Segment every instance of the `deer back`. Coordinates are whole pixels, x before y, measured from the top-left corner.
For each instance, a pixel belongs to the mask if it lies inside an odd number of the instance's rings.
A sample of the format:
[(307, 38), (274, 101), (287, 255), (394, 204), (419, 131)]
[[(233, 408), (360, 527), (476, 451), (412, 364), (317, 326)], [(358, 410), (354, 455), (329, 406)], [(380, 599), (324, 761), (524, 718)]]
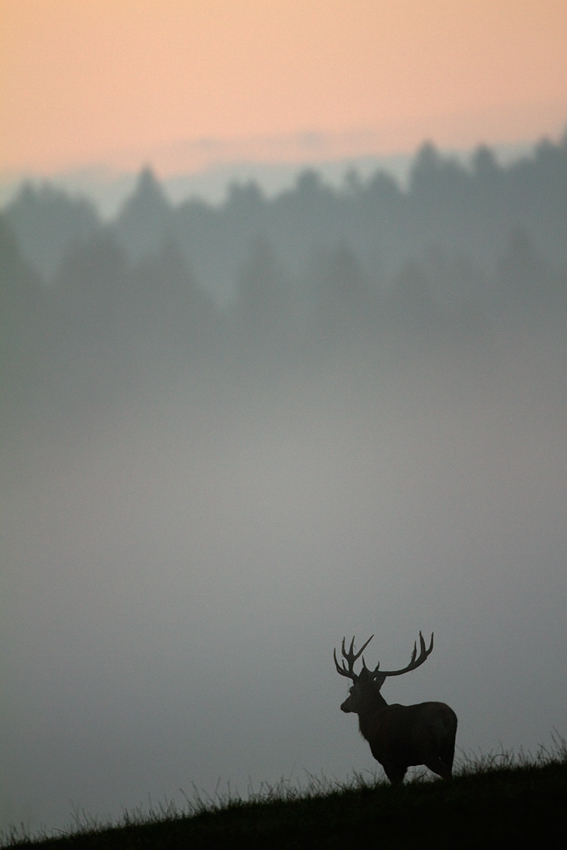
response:
[(397, 764), (406, 766), (426, 764), (437, 758), (452, 764), (457, 723), (456, 715), (448, 705), (440, 702), (426, 702), (407, 706), (398, 704), (393, 704), (377, 710), (372, 717), (365, 718), (365, 736), (375, 758), (383, 764)]

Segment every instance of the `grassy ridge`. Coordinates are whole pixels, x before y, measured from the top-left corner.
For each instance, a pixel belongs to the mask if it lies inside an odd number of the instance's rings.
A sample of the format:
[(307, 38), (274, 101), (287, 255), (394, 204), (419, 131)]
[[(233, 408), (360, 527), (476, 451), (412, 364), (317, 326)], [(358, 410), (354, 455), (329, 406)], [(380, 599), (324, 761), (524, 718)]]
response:
[(163, 848), (179, 848), (216, 850), (222, 848), (347, 848), (360, 841), (362, 847), (400, 848), (559, 847), (567, 832), (567, 752), (564, 747), (560, 754), (530, 761), (525, 759), (498, 766), (490, 759), (466, 765), (452, 781), (425, 781), (421, 779), (396, 787), (381, 782), (322, 791), (315, 786), (306, 792), (276, 790), (260, 801), (229, 800), (215, 808), (206, 808), (199, 800), (192, 814), (170, 813), (152, 814), (144, 821), (135, 822), (127, 815), (122, 826), (108, 827), (84, 826), (78, 832), (61, 837), (30, 840), (13, 835), (7, 846), (45, 850)]

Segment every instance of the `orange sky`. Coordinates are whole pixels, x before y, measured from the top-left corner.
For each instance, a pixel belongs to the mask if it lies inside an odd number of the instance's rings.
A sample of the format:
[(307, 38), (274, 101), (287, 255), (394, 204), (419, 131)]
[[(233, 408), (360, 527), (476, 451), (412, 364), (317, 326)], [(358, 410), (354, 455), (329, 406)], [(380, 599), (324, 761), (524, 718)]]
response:
[(133, 170), (150, 160), (162, 174), (199, 169), (209, 162), (251, 158), (266, 161), (294, 161), (414, 149), (427, 136), (443, 147), (470, 147), (483, 140), (490, 143), (532, 140), (546, 133), (556, 137), (567, 125), (567, 0), (0, 0), (0, 171), (9, 175), (24, 171), (47, 174), (93, 164)]

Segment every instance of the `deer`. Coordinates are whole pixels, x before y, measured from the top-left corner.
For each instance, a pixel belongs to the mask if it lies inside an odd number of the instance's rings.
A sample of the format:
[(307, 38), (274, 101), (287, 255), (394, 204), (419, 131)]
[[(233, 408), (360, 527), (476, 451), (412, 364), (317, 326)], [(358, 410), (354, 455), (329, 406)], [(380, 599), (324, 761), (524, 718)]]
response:
[(334, 649), (333, 654), (337, 673), (352, 680), (348, 698), (341, 704), (341, 711), (358, 715), (360, 732), (369, 745), (374, 758), (382, 765), (389, 781), (394, 785), (402, 784), (409, 766), (424, 765), (443, 779), (451, 779), (457, 727), (457, 716), (449, 706), (441, 702), (427, 702), (411, 705), (388, 704), (379, 691), (387, 677), (401, 675), (416, 669), (423, 664), (433, 650), (433, 634), (428, 648), (420, 631), (420, 651), (418, 656), (415, 642), (409, 665), (401, 669), (388, 671), (380, 670), (380, 664), (373, 670), (368, 669), (362, 656), (362, 668), (357, 675), (354, 671), (354, 665), (374, 636), (370, 637), (358, 652), (354, 651), (354, 636), (347, 652), (344, 637), (342, 641), (342, 658), (340, 666)]

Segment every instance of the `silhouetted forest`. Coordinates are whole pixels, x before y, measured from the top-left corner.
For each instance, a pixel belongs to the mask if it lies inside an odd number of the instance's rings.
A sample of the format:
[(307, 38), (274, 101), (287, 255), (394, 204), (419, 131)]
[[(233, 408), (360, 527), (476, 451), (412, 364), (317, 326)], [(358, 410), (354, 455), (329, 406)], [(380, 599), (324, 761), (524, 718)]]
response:
[(47, 184), (38, 188), (25, 184), (0, 217), (1, 354), (3, 408), (15, 413), (46, 408), (66, 413), (136, 395), (163, 383), (194, 388), (239, 387), (239, 382), (264, 381), (312, 370), (315, 376), (351, 362), (366, 379), (401, 359), (445, 356), (462, 361), (499, 359), (510, 335), (543, 334), (563, 342), (567, 312), (567, 136), (557, 144), (543, 140), (528, 157), (504, 168), (486, 146), (478, 149), (467, 167), (441, 155), (428, 143), (415, 156), (407, 190), (382, 171), (365, 181), (352, 172), (340, 190), (325, 185), (314, 170), (302, 172), (293, 188), (269, 200), (254, 183), (231, 186), (226, 201), (218, 208), (196, 199), (172, 206), (151, 170), (145, 169), (115, 220), (105, 224), (89, 200), (73, 198)]

